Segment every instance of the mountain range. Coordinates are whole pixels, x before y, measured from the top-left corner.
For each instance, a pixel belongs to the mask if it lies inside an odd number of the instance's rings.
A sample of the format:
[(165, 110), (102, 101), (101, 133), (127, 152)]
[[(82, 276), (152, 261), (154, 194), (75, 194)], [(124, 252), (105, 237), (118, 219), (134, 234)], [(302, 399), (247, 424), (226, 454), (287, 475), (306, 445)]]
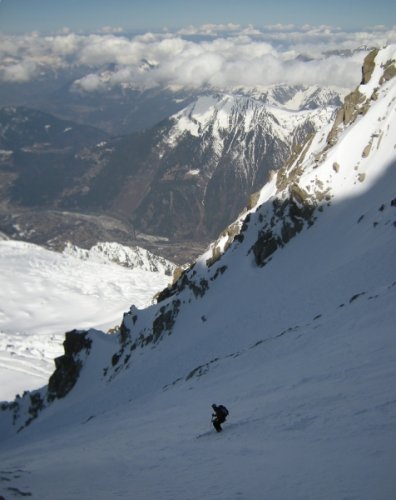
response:
[[(181, 262), (188, 260), (234, 219), (244, 207), (249, 196), (265, 182), (271, 171), (277, 170), (306, 137), (320, 128), (331, 119), (340, 103), (340, 91), (319, 88), (278, 85), (258, 93), (213, 94), (201, 95), (186, 107), (153, 127), (124, 136), (110, 137), (98, 129), (70, 123), (40, 112), (22, 108), (3, 108), (0, 118), (1, 175), (2, 179), (0, 229), (11, 237), (20, 238), (61, 250), (67, 240), (85, 248), (104, 240), (145, 246), (148, 236), (155, 244), (149, 250), (164, 254), (164, 241), (170, 245), (170, 251), (165, 251), (165, 257)], [(186, 242), (195, 250), (174, 255), (175, 242), (181, 249)]]
[[(13, 492), (45, 498), (162, 498), (190, 500), (205, 498), (266, 498), (277, 499), (392, 498), (396, 485), (394, 475), (395, 362), (395, 257), (396, 73), (396, 46), (370, 52), (365, 61), (361, 86), (347, 95), (334, 120), (323, 123), (318, 133), (311, 135), (250, 199), (247, 207), (187, 270), (157, 296), (157, 303), (141, 309), (133, 304), (112, 336), (96, 330), (71, 330), (65, 335), (64, 355), (56, 359), (54, 372), (46, 386), (2, 406), (0, 430), (3, 442), (1, 454), (4, 495)], [(215, 433), (210, 422), (211, 403), (224, 403), (231, 412), (220, 435)]]

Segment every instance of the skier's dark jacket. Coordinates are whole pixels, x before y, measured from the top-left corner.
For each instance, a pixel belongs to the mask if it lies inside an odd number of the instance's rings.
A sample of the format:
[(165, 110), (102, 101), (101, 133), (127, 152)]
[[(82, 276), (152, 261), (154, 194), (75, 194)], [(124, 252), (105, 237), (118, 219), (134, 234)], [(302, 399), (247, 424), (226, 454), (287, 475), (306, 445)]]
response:
[(223, 423), (226, 419), (226, 418), (229, 414), (229, 412), (227, 408), (223, 405), (218, 405), (213, 404), (212, 407), (215, 413), (215, 415), (217, 419), (220, 423)]

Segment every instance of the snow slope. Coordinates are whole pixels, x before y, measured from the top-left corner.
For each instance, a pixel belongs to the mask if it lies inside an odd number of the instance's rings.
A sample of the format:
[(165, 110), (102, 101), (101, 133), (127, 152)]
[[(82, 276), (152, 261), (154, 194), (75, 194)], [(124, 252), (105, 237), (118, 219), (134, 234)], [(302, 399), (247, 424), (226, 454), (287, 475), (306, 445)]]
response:
[[(0, 429), (2, 436), (2, 494), (30, 494), (45, 499), (97, 499), (118, 498), (183, 500), (224, 499), (312, 500), (317, 499), (389, 499), (394, 498), (396, 454), (394, 443), (396, 409), (395, 320), (396, 279), (395, 274), (396, 78), (382, 79), (382, 74), (394, 75), (396, 46), (378, 52), (370, 85), (376, 96), (363, 85), (359, 91), (369, 99), (357, 103), (353, 120), (342, 119), (336, 130), (329, 124), (257, 194), (256, 201), (161, 298), (159, 303), (143, 309), (132, 308), (123, 321), (123, 333), (119, 338), (92, 331), (87, 334), (93, 345), (76, 356), (83, 365), (78, 381), (65, 398), (47, 402), (45, 389), (38, 394), (44, 407), (27, 427), (10, 437), (13, 419), (17, 430), (26, 422), (29, 398), (24, 398), (2, 411)], [(210, 423), (211, 403), (224, 403), (231, 412), (222, 434), (215, 434)]]
[[(122, 312), (129, 309), (131, 300), (141, 307), (149, 305), (154, 294), (168, 284), (174, 266), (162, 258), (157, 258), (143, 249), (131, 249), (115, 244), (99, 244), (89, 251), (68, 246), (63, 254), (48, 251), (36, 245), (14, 241), (0, 241), (0, 358), (0, 400), (13, 399), (17, 393), (37, 388), (45, 384), (54, 368), (53, 359), (63, 353), (62, 345), (65, 331), (73, 329), (94, 327), (106, 330), (120, 323)], [(130, 266), (128, 269), (110, 262), (109, 257)]]

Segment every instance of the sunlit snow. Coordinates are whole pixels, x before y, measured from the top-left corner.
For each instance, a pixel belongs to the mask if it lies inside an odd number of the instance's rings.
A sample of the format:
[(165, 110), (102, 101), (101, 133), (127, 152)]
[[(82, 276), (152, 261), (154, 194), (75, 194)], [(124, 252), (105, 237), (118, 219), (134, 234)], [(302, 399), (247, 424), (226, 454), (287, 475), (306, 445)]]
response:
[[(18, 393), (44, 385), (54, 368), (53, 359), (63, 353), (64, 332), (73, 329), (97, 328), (106, 331), (120, 323), (123, 313), (133, 304), (141, 308), (150, 304), (154, 294), (166, 286), (171, 278), (163, 272), (153, 272), (149, 270), (149, 261), (142, 262), (141, 267), (130, 269), (106, 261), (103, 254), (74, 249), (74, 255), (70, 248), (63, 254), (49, 251), (29, 243), (0, 240), (0, 400), (11, 399)], [(126, 254), (118, 244), (119, 259), (125, 259)], [(147, 251), (140, 249), (144, 258)], [(115, 252), (115, 247), (108, 246)]]

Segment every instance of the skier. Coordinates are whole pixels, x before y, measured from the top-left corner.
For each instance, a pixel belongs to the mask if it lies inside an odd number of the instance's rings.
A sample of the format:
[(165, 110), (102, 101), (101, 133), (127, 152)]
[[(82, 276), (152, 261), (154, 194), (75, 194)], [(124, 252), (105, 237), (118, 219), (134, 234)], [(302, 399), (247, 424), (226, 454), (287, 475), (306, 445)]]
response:
[(222, 430), (221, 424), (225, 422), (226, 418), (229, 414), (228, 410), (225, 406), (221, 405), (212, 404), (212, 408), (214, 412), (212, 415), (212, 423), (214, 427), (217, 432), (221, 432)]

